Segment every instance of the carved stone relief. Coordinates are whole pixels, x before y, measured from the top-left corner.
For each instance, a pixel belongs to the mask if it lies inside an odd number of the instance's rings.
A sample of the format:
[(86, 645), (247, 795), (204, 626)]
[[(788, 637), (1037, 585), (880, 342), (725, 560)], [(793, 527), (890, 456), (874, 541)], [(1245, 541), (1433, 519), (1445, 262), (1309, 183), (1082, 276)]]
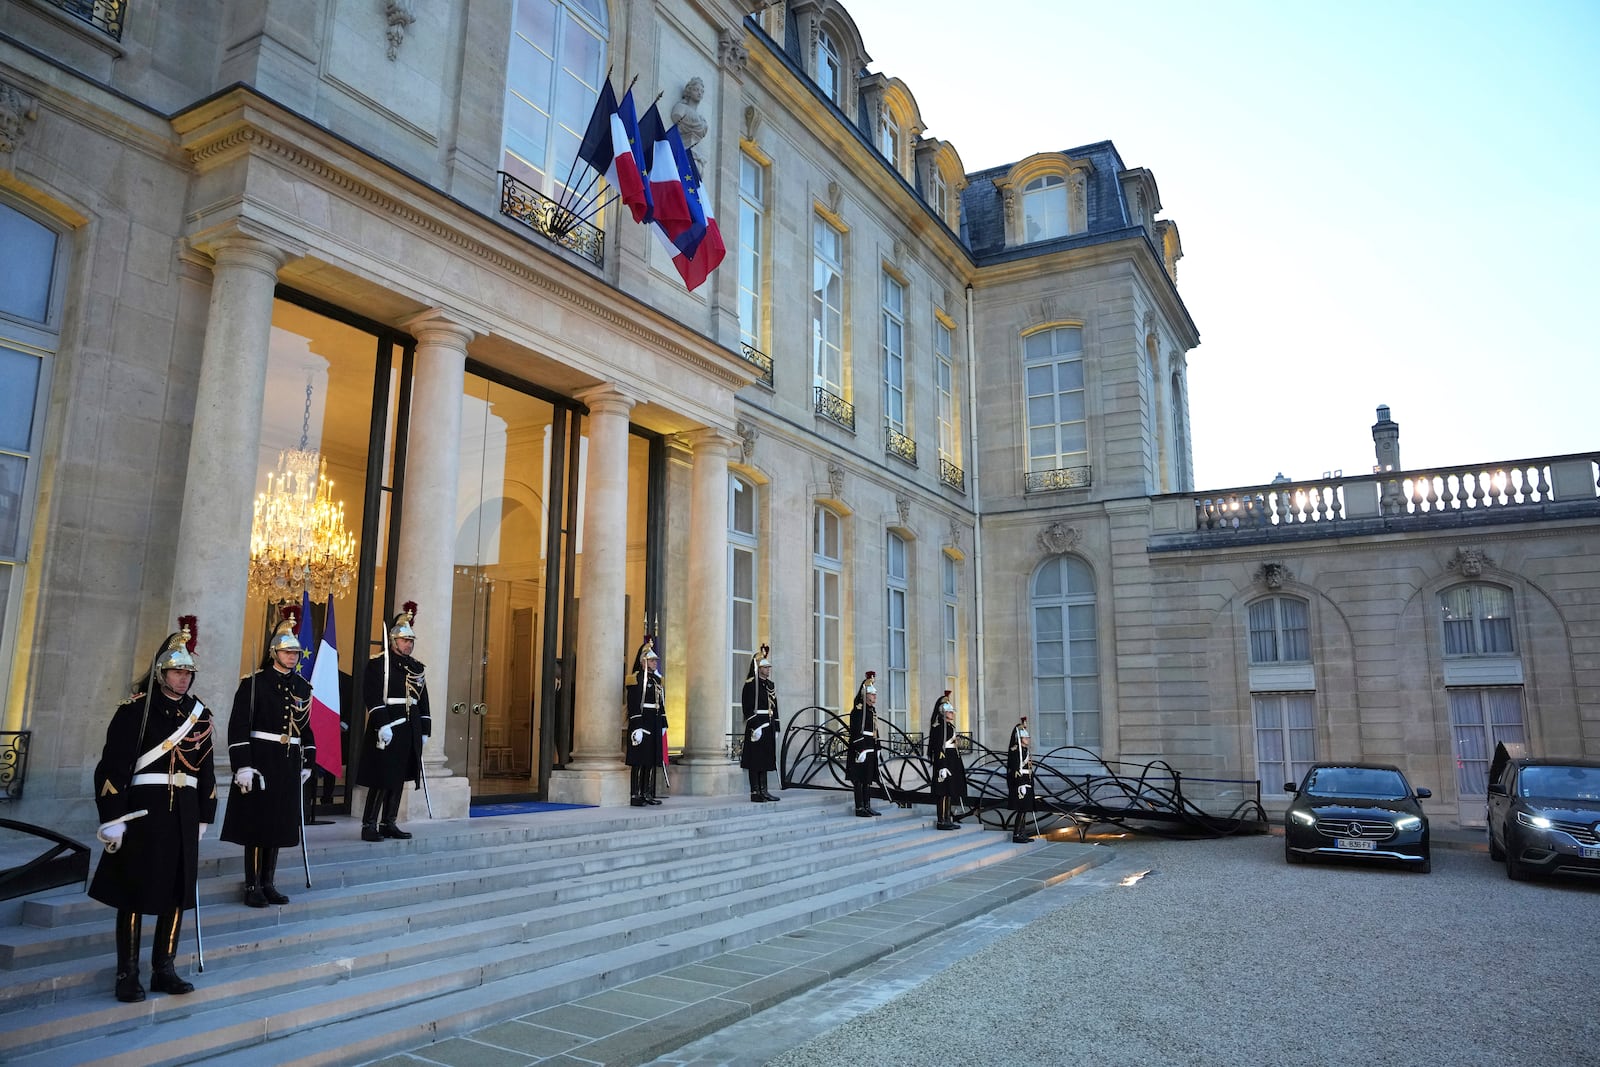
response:
[(949, 541), (950, 545), (958, 550), (962, 550), (964, 529), (961, 523), (955, 516), (949, 517)]
[(751, 103), (744, 108), (744, 138), (751, 142), (757, 142), (758, 134), (763, 121), (763, 117), (759, 109)]
[(387, 25), (386, 33), (387, 43), (387, 58), (392, 61), (396, 60), (407, 30), (415, 21), (415, 15), (412, 10), (413, 0), (384, 0), (384, 12)]
[(748, 50), (744, 43), (743, 34), (736, 34), (727, 30), (718, 30), (718, 60), (720, 67), (737, 76), (743, 76), (748, 59)]
[(827, 183), (826, 202), (831, 213), (838, 215), (842, 201), (842, 187), (837, 181), (831, 180)]
[(1060, 522), (1055, 522), (1040, 532), (1036, 539), (1042, 550), (1051, 555), (1061, 555), (1074, 550), (1081, 541), (1081, 534), (1078, 529)]
[(759, 427), (744, 420), (739, 420), (736, 425), (736, 432), (741, 442), (741, 461), (748, 466), (751, 462), (756, 442), (760, 435)]
[(830, 462), (828, 469), (829, 492), (832, 499), (843, 500), (844, 470), (838, 464)]
[(895, 501), (898, 523), (901, 528), (909, 529), (911, 505), (909, 498), (901, 494), (896, 494)]
[(1479, 577), (1485, 566), (1493, 566), (1495, 561), (1481, 549), (1457, 547), (1452, 557), (1447, 563), (1447, 569), (1466, 577)]
[(1293, 573), (1286, 565), (1276, 562), (1267, 562), (1260, 565), (1252, 576), (1255, 583), (1272, 590), (1280, 590), (1287, 581), (1293, 581), (1295, 577)]
[(12, 152), (25, 135), (25, 122), (38, 119), (36, 102), (11, 85), (0, 82), (0, 152)]
[(707, 135), (709, 125), (697, 106), (703, 100), (705, 84), (702, 78), (696, 76), (690, 78), (683, 87), (680, 98), (672, 107), (670, 113), (671, 121), (677, 125), (684, 146), (700, 170), (704, 171), (704, 161), (695, 148)]

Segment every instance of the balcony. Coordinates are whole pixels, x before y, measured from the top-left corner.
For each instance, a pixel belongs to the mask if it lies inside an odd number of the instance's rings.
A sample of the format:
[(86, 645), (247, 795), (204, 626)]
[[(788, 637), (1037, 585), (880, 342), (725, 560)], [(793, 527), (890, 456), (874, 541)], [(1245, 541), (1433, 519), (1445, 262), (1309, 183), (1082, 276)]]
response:
[(87, 24), (119, 41), (122, 35), (124, 18), (126, 12), (127, 0), (43, 0), (48, 4)]
[(836, 423), (854, 434), (856, 428), (855, 413), (852, 404), (823, 387), (817, 386), (815, 390), (815, 401), (814, 410), (816, 414)]
[(771, 358), (749, 344), (741, 342), (739, 353), (744, 360), (762, 372), (755, 382), (771, 390), (775, 390), (773, 371), (773, 363)]
[(885, 422), (886, 452), (914, 467), (917, 466), (916, 444), (910, 437), (898, 431)]
[(502, 170), (501, 206), (501, 213), (555, 243), (582, 257), (598, 267), (603, 267), (604, 245), (604, 231), (585, 220), (573, 208), (559, 204)]
[(1500, 463), (1465, 465), (1271, 484), (1193, 494), (1192, 500), (1180, 503), (1174, 526), (1158, 520), (1152, 549), (1293, 541), (1377, 533), (1536, 521), (1600, 514), (1600, 452)]
[(964, 472), (962, 468), (941, 455), (940, 462), (940, 479), (943, 484), (954, 489), (959, 492), (965, 493)]
[(1086, 465), (1049, 470), (1029, 472), (1025, 475), (1024, 491), (1028, 494), (1073, 489), (1088, 488), (1092, 483), (1092, 467)]

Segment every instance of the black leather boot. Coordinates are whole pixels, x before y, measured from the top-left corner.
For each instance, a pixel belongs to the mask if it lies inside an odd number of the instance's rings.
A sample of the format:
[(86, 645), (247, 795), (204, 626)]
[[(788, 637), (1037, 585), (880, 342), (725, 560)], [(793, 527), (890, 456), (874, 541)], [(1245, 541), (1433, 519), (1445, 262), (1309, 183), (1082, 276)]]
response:
[(770, 792), (767, 788), (767, 771), (758, 772), (759, 778), (760, 792), (764, 800), (768, 802), (779, 802), (781, 799)]
[(275, 886), (275, 875), (280, 849), (276, 847), (265, 847), (263, 851), (261, 875), (261, 891), (267, 902), (273, 905), (283, 905), (290, 902), (290, 898), (278, 891)]
[(647, 805), (658, 806), (664, 803), (657, 797), (656, 782), (657, 768), (647, 766), (644, 770), (645, 792), (645, 801)]
[(261, 887), (261, 880), (265, 849), (260, 846), (246, 846), (244, 856), (245, 878), (243, 889), (243, 902), (248, 906), (255, 908), (264, 908), (268, 906), (268, 901)]
[(644, 769), (640, 767), (630, 767), (630, 806), (639, 807), (646, 806), (644, 779)]
[(182, 911), (175, 905), (170, 911), (158, 916), (152, 948), (152, 990), (174, 995), (185, 995), (194, 991), (195, 986), (177, 974), (174, 967), (174, 959), (180, 932)]
[(387, 791), (384, 797), (382, 821), (379, 828), (382, 837), (391, 839), (404, 840), (412, 838), (412, 834), (399, 828), (396, 823), (401, 794), (400, 790)]
[(369, 787), (363, 809), (361, 837), (363, 841), (372, 842), (382, 841), (384, 837), (378, 828), (378, 819), (384, 799), (384, 790)]
[(1018, 810), (1015, 817), (1012, 839), (1014, 843), (1027, 843), (1033, 839), (1026, 831), (1025, 822), (1025, 812)]
[(750, 787), (750, 798), (753, 803), (764, 803), (766, 799), (760, 786), (758, 778), (758, 772), (751, 770), (746, 772)]
[(953, 804), (950, 797), (940, 797), (937, 801), (937, 808), (936, 829), (943, 831), (956, 830), (957, 826), (952, 817), (951, 811)]
[(117, 957), (115, 995), (119, 1001), (130, 1003), (140, 1002), (146, 999), (146, 992), (140, 981), (139, 968), (139, 954), (142, 929), (142, 915), (138, 912), (119, 909), (116, 916), (115, 936)]
[(870, 817), (872, 813), (867, 805), (866, 786), (860, 783), (852, 783), (855, 802), (855, 816), (860, 817)]

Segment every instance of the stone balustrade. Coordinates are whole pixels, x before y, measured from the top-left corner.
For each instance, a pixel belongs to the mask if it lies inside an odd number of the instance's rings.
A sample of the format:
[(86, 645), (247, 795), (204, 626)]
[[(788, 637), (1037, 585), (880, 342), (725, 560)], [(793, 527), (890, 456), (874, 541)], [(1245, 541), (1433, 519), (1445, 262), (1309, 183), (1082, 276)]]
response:
[(1157, 509), (1156, 534), (1196, 534), (1217, 537), (1257, 534), (1251, 540), (1335, 536), (1437, 522), (1452, 518), (1498, 515), (1509, 521), (1552, 518), (1551, 507), (1600, 503), (1600, 452), (1535, 459), (1314, 479), (1197, 493), (1192, 496), (1192, 525), (1183, 505)]

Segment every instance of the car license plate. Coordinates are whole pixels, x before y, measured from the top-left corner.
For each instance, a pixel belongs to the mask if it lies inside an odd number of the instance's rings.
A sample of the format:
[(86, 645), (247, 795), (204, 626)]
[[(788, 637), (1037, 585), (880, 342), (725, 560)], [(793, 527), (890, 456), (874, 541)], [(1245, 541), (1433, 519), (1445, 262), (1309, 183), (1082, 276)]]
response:
[(1600, 859), (1600, 847), (1580, 846), (1580, 852), (1581, 858), (1588, 859)]
[(1336, 839), (1336, 846), (1341, 849), (1358, 850), (1362, 850), (1366, 851), (1375, 850), (1376, 846), (1375, 841), (1360, 839)]

